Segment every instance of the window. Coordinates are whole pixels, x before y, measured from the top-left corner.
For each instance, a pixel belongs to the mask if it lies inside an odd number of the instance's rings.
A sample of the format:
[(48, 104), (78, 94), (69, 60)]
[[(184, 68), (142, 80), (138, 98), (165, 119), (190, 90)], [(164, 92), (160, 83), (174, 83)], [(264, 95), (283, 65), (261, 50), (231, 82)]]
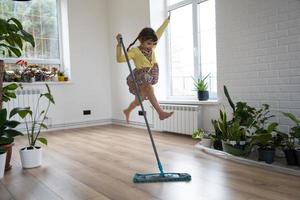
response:
[(210, 75), (207, 81), (211, 99), (217, 99), (216, 64), (216, 45), (215, 10), (215, 1), (213, 0), (202, 1), (198, 0), (168, 0), (168, 10), (171, 14), (171, 20), (168, 38), (169, 44), (170, 66), (169, 70), (171, 77), (169, 77), (170, 81), (170, 98), (181, 98), (196, 99), (196, 94), (193, 83), (193, 78), (205, 77), (206, 75), (211, 74)]
[[(62, 56), (60, 36), (59, 10), (59, 5), (58, 0), (32, 0), (28, 2), (18, 2), (10, 0), (0, 0), (0, 17), (6, 19), (13, 17), (17, 18), (22, 22), (24, 29), (33, 35), (36, 43), (36, 47), (32, 48), (29, 44), (26, 44), (24, 54), (21, 59), (25, 59), (31, 64), (38, 64), (46, 66), (56, 67), (60, 68), (62, 64)], [(14, 63), (21, 58), (13, 58), (4, 59), (6, 63)]]

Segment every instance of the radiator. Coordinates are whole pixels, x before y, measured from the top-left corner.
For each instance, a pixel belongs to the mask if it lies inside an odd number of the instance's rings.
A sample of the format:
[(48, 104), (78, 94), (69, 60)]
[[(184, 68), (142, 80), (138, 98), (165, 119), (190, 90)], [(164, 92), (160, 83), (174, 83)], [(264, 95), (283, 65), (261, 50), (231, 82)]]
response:
[[(25, 89), (15, 91), (17, 96), (16, 99), (12, 99), (11, 101), (7, 102), (3, 102), (3, 108), (5, 108), (8, 110), (8, 114), (13, 108), (18, 107), (30, 107), (34, 114), (37, 109), (38, 114), (39, 113), (41, 112), (41, 105), (44, 109), (45, 106), (44, 101), (41, 101), (40, 103), (40, 107), (37, 107), (37, 105), (38, 99), (42, 92), (43, 92), (42, 89), (36, 88), (23, 88)], [(17, 115), (15, 115), (12, 119), (12, 120), (16, 120), (22, 122), (24, 122), (24, 119), (22, 119)], [(20, 125), (18, 129), (23, 129), (25, 128), (25, 124), (24, 123)], [(46, 121), (45, 119), (45, 124), (49, 124), (49, 119), (47, 119)], [(29, 115), (27, 118), (27, 121), (29, 121)]]
[(154, 130), (158, 131), (162, 131), (178, 133), (183, 134), (190, 135), (201, 126), (201, 111), (200, 106), (190, 105), (182, 105), (164, 104), (160, 104), (161, 108), (166, 111), (169, 112), (174, 111), (174, 114), (169, 118), (164, 120), (160, 120), (154, 108), (152, 106), (153, 116), (153, 122)]

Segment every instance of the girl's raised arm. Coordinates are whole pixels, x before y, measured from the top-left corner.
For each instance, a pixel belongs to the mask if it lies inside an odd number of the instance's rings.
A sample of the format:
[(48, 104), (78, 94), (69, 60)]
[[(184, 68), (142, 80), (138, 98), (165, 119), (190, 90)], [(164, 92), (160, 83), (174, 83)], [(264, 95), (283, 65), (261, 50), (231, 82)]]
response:
[(157, 30), (156, 33), (156, 34), (158, 38), (158, 40), (159, 40), (167, 27), (170, 21), (170, 15)]

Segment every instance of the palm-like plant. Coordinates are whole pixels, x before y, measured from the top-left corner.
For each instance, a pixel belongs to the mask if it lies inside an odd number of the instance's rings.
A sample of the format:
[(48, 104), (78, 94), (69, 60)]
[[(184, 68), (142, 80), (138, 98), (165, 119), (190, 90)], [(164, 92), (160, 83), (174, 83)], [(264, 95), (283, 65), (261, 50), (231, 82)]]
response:
[[(31, 147), (35, 146), (36, 142), (38, 141), (46, 145), (48, 143), (46, 138), (40, 137), (40, 135), (42, 128), (48, 129), (46, 128), (48, 128), (46, 124), (44, 123), (47, 118), (47, 115), (51, 104), (55, 104), (54, 98), (48, 85), (46, 83), (47, 92), (40, 95), (40, 96), (37, 102), (36, 108), (34, 112), (29, 108), (27, 108), (18, 113), (21, 118), (24, 119), (27, 131), (28, 142)], [(40, 107), (40, 103), (43, 98), (47, 101), (47, 105), (45, 109), (44, 109), (40, 112), (38, 112)], [(27, 117), (28, 116), (30, 120), (28, 122)]]

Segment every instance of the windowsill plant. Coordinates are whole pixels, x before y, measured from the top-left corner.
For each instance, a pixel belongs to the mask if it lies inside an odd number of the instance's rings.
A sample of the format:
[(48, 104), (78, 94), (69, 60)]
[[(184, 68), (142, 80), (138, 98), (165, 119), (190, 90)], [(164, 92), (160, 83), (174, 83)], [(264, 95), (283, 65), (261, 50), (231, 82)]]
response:
[(209, 99), (209, 93), (207, 89), (208, 89), (208, 85), (206, 81), (206, 79), (211, 75), (209, 74), (203, 78), (200, 79), (199, 77), (196, 81), (196, 79), (192, 79), (194, 80), (194, 84), (195, 88), (198, 93), (198, 100), (200, 101), (204, 101)]

